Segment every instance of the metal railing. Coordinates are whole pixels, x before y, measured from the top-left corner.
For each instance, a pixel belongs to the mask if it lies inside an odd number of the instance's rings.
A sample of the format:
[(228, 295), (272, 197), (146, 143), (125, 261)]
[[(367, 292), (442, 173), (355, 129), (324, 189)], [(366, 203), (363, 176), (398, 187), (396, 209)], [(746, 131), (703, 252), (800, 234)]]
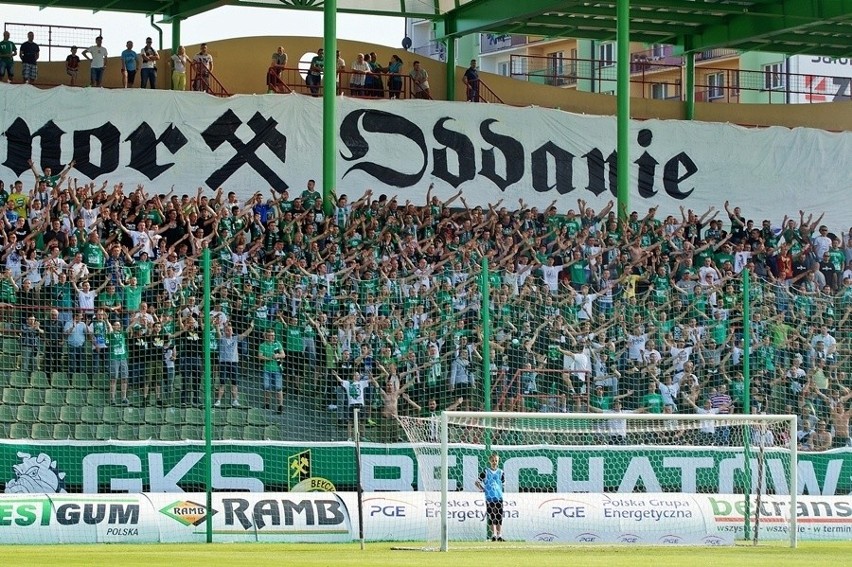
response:
[[(340, 70), (338, 74), (338, 94), (358, 98), (388, 98), (409, 99), (413, 98), (413, 85), (411, 79), (408, 75), (383, 72), (371, 72), (365, 76), (351, 71)], [(306, 71), (298, 68), (272, 65), (267, 69), (267, 87), (269, 92), (285, 94), (290, 93), (296, 93), (322, 97), (323, 89), (321, 82), (314, 84), (308, 83)]]
[(189, 82), (190, 90), (200, 92), (205, 92), (212, 95), (222, 97), (228, 97), (230, 94), (214, 74), (202, 63), (192, 61), (188, 66), (189, 74), (188, 78)]
[[(10, 32), (10, 40), (19, 46), (26, 41), (28, 32), (32, 31), (34, 35), (34, 41), (40, 46), (40, 61), (65, 60), (68, 51), (73, 46), (79, 47), (80, 51), (94, 44), (95, 38), (102, 35), (102, 28), (98, 28), (75, 26), (51, 25), (30, 23), (8, 22), (4, 24), (4, 31)], [(57, 53), (57, 59), (54, 59), (54, 50), (63, 49), (62, 53)]]
[[(480, 78), (478, 82), (478, 101), (476, 102), (502, 104), (505, 102)], [(470, 96), (468, 96), (468, 100), (470, 100)], [(470, 89), (468, 89), (469, 94)]]
[[(850, 83), (848, 78), (790, 73), (775, 69), (753, 70), (701, 65), (695, 69), (695, 99), (699, 102), (744, 102), (773, 104), (835, 102), (850, 100)], [(592, 59), (556, 59), (542, 56), (512, 55), (510, 61), (511, 77), (552, 86), (575, 88), (589, 92), (615, 94), (616, 67), (613, 63)], [(632, 96), (664, 100), (683, 98), (683, 65), (676, 63), (682, 60), (663, 50), (655, 52), (641, 52), (632, 54), (630, 64), (630, 83), (642, 87), (632, 89)], [(714, 50), (701, 54), (704, 61), (736, 54), (735, 50)]]

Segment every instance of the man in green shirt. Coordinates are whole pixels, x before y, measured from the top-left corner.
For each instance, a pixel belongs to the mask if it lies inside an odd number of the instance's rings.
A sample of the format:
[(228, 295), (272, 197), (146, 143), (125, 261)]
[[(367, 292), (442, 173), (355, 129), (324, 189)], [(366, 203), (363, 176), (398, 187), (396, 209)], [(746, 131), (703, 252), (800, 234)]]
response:
[(10, 31), (3, 31), (3, 39), (0, 43), (0, 78), (5, 77), (5, 82), (9, 83), (13, 80), (14, 74), (14, 58), (18, 53), (16, 45), (10, 40)]
[(270, 399), (274, 392), (277, 402), (277, 409), (279, 413), (283, 413), (283, 402), (282, 377), (280, 365), (280, 361), (286, 358), (287, 355), (281, 343), (276, 339), (274, 331), (270, 329), (265, 332), (264, 337), (264, 342), (259, 345), (259, 359), (263, 365), (263, 384), (265, 405), (266, 409), (270, 408)]
[(92, 281), (93, 287), (98, 287), (102, 283), (104, 275), (104, 270), (107, 257), (107, 253), (101, 244), (99, 238), (98, 234), (96, 231), (89, 234), (88, 240), (81, 248), (83, 259), (89, 270)]
[(121, 384), (121, 401), (122, 405), (130, 405), (127, 397), (128, 379), (129, 375), (128, 368), (128, 355), (126, 335), (118, 321), (112, 324), (112, 331), (107, 335), (106, 340), (109, 349), (110, 371), (110, 399), (113, 406), (116, 402), (116, 387), (119, 380)]
[(662, 396), (657, 391), (657, 382), (654, 381), (649, 384), (648, 391), (641, 399), (641, 407), (645, 408), (649, 413), (656, 414), (662, 414), (663, 412), (664, 401)]

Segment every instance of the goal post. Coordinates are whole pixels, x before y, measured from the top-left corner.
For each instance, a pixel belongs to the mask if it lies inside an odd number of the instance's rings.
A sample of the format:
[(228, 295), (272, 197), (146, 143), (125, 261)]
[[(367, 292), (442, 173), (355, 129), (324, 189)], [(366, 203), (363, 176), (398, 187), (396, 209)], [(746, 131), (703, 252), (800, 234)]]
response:
[[(483, 505), (482, 496), (473, 488), (492, 451), (501, 456), (505, 482), (506, 526), (503, 535), (515, 545), (592, 542), (714, 545), (788, 538), (791, 547), (796, 547), (797, 473), (796, 416), (781, 415), (648, 414), (638, 413), (505, 413), (449, 411), (433, 419), (403, 418), (403, 426), (417, 454), (420, 486), (440, 502), (435, 525), (426, 529), (429, 549), (447, 550), (486, 537), (484, 513), (479, 529), (459, 507)], [(674, 508), (667, 521), (665, 506)], [(557, 509), (555, 502), (568, 504)]]

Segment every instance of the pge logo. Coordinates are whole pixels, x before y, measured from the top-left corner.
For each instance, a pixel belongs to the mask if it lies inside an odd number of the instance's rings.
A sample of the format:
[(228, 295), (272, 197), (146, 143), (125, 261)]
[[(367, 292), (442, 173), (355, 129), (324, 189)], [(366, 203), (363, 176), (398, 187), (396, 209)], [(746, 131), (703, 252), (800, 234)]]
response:
[(586, 506), (570, 505), (566, 506), (551, 506), (551, 518), (586, 518)]
[(621, 534), (618, 539), (618, 542), (623, 543), (638, 543), (640, 540), (639, 536), (632, 534)]
[(556, 538), (555, 534), (544, 532), (538, 534), (534, 536), (533, 540), (543, 542), (553, 542)]
[(367, 508), (369, 517), (404, 518), (409, 517), (409, 506), (406, 502), (379, 498), (372, 502), (368, 500), (364, 503), (369, 503)]
[(596, 542), (600, 540), (600, 535), (593, 533), (586, 532), (588, 533), (581, 533), (576, 537), (576, 541), (582, 543), (591, 543)]
[(672, 544), (674, 545), (681, 544), (683, 540), (682, 537), (675, 535), (666, 535), (659, 538), (659, 542), (663, 544)]
[(723, 539), (717, 536), (707, 536), (701, 540), (702, 542), (709, 546), (721, 546), (725, 543)]

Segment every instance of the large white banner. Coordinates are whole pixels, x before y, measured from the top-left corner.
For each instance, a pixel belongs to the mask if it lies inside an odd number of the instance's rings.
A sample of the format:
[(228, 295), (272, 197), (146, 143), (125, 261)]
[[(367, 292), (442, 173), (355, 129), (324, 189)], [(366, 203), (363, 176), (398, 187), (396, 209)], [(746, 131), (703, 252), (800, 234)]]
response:
[[(198, 187), (231, 189), (244, 198), (257, 191), (291, 189), (291, 198), (302, 191), (308, 178), (322, 182), (322, 100), (298, 95), (237, 96), (222, 100), (203, 94), (159, 91), (56, 88), (44, 91), (29, 86), (0, 84), (2, 123), (0, 177), (8, 183), (16, 178), (33, 181), (26, 160), (57, 169), (75, 158), (77, 180), (145, 185), (149, 192), (167, 192), (173, 184), (178, 193), (194, 193)], [(580, 198), (599, 211), (616, 193), (616, 118), (584, 116), (549, 109), (425, 101), (372, 101), (340, 99), (338, 113), (337, 193), (360, 196), (366, 189), (422, 204), (427, 185), (434, 182), (436, 195), (446, 197), (461, 190), (470, 205), (502, 202), (513, 209), (521, 198), (529, 205), (544, 207), (555, 201), (562, 211), (576, 207)], [(728, 199), (753, 220), (771, 219), (776, 226), (786, 214), (798, 217), (798, 210), (826, 214), (826, 222), (838, 231), (847, 229), (852, 179), (852, 134), (780, 127), (753, 129), (714, 123), (647, 120), (630, 124), (630, 208), (642, 212), (659, 205), (661, 213), (678, 213), (680, 207), (701, 212)]]

